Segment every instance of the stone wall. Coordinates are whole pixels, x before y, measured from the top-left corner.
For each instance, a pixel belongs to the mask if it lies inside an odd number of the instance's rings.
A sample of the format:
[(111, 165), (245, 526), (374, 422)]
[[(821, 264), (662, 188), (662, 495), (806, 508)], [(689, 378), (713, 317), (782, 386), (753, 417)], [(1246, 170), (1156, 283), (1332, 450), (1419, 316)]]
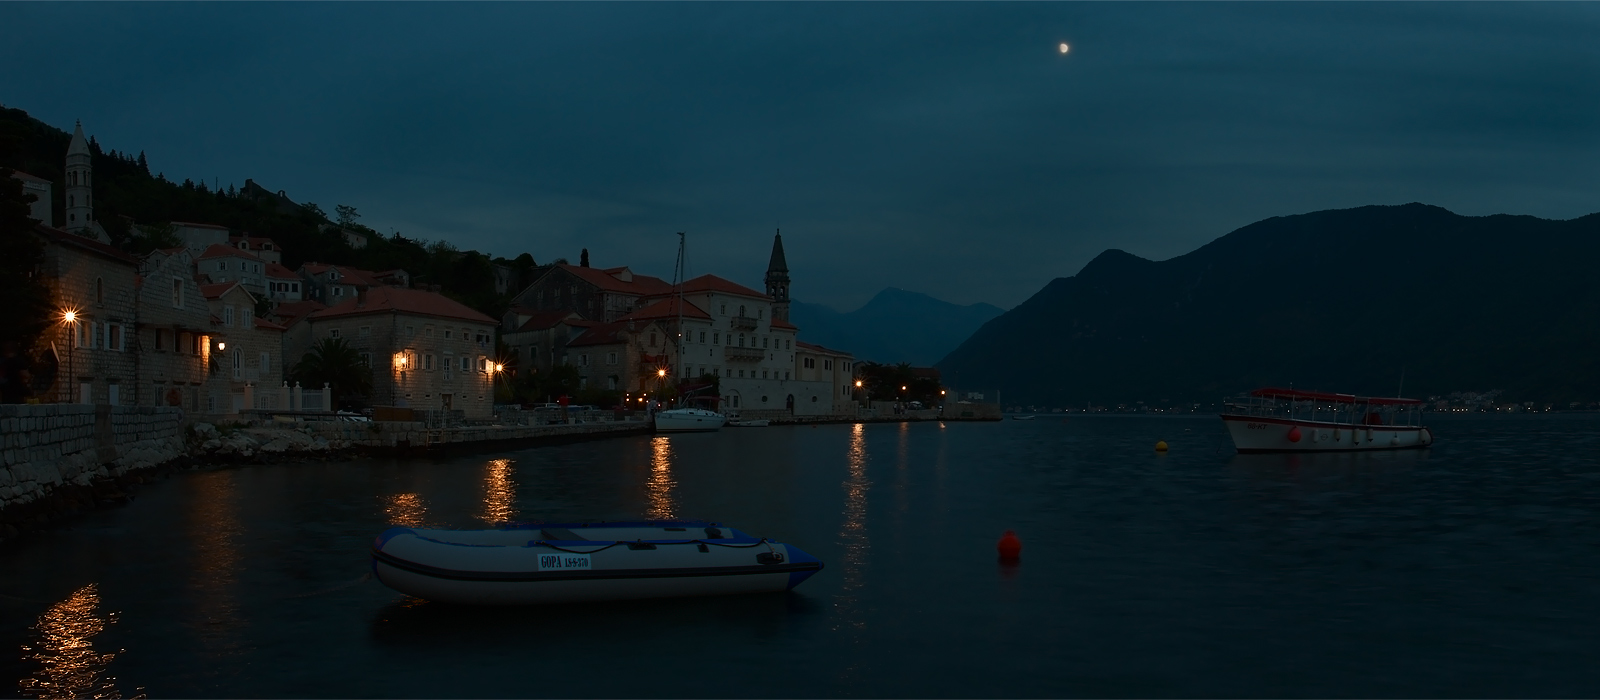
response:
[(0, 495), (0, 510), (41, 499), (57, 488), (68, 485), (84, 486), (99, 478), (119, 477), (132, 470), (152, 467), (180, 456), (185, 448), (180, 430), (181, 412), (177, 408), (63, 404), (0, 405)]

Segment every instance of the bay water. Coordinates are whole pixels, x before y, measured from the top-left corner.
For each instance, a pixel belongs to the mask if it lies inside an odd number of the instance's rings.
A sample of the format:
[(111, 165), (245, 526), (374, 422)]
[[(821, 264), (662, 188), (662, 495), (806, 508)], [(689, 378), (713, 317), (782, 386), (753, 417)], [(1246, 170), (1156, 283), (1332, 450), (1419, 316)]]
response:
[[(801, 426), (624, 438), (470, 455), (258, 466), (185, 473), (140, 490), (131, 505), (98, 512), (0, 554), (0, 670), (16, 695), (198, 697), (1211, 697), (1421, 697), (1592, 696), (1600, 692), (1600, 473), (1600, 415), (1429, 417), (1438, 444), (1430, 450), (1337, 455), (1237, 455), (1215, 416), (1102, 416), (1050, 414), (1028, 421)], [(371, 539), (392, 524), (472, 528), (509, 520), (561, 521), (704, 518), (800, 547), (827, 566), (791, 593), (524, 608), (455, 608), (408, 598), (367, 577)], [(1009, 528), (1024, 541), (1019, 564), (997, 562), (994, 542)]]

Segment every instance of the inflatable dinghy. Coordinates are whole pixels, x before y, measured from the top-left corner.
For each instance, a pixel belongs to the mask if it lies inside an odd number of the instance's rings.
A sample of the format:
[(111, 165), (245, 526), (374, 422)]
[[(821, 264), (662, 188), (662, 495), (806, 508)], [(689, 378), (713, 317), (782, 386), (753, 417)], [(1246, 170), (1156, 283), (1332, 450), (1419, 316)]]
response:
[(443, 603), (495, 605), (531, 604), (786, 591), (820, 571), (823, 563), (795, 547), (752, 536), (732, 528), (705, 521), (656, 521), (626, 523), (512, 524), (489, 530), (444, 530), (394, 527), (374, 540), (371, 557), (374, 574), (385, 585), (412, 596)]

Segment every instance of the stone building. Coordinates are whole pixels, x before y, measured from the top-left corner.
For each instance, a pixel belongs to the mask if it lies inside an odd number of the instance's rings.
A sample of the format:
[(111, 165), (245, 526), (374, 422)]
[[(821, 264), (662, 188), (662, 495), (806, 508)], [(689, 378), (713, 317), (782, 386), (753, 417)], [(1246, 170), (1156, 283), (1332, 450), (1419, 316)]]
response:
[(216, 245), (225, 246), (229, 245), (230, 231), (227, 227), (211, 224), (175, 221), (171, 222), (173, 233), (190, 251), (192, 256), (197, 260), (212, 246)]
[(303, 286), (305, 282), (300, 275), (276, 262), (267, 262), (265, 276), (267, 288), (267, 297), (275, 303), (296, 302), (304, 300)]
[(129, 337), (134, 332), (137, 315), (135, 293), (139, 260), (111, 246), (88, 237), (38, 225), (33, 232), (44, 242), (45, 254), (40, 271), (51, 291), (51, 297), (58, 314), (58, 322), (45, 331), (48, 357), (56, 362), (54, 395), (43, 398), (57, 402), (122, 405), (137, 402), (136, 373), (137, 344)]
[(584, 319), (574, 311), (562, 310), (540, 312), (514, 307), (507, 311), (502, 323), (501, 341), (506, 345), (516, 372), (546, 372), (559, 364), (569, 364), (567, 344), (588, 329), (598, 324)]
[(250, 253), (266, 263), (273, 263), (282, 264), (282, 249), (270, 238), (241, 235), (229, 235), (229, 244), (239, 249)]
[[(269, 389), (281, 386), (285, 379), (283, 340), (285, 327), (254, 316), (256, 299), (239, 281), (201, 286), (201, 291), (208, 306), (213, 329), (213, 352), (216, 358), (217, 370), (209, 387), (206, 413), (230, 413), (253, 408), (280, 408), (276, 406), (258, 406), (253, 389), (263, 387)], [(259, 395), (264, 399), (275, 396), (275, 392), (263, 392)]]
[(317, 301), (332, 306), (355, 297), (358, 291), (387, 286), (409, 286), (410, 276), (403, 270), (393, 270), (377, 273), (347, 266), (309, 262), (301, 265), (298, 272), (305, 282), (303, 298)]
[(185, 246), (151, 252), (139, 263), (140, 282), (137, 295), (139, 406), (182, 406), (189, 412), (204, 411), (205, 384), (210, 380), (211, 313), (195, 279), (193, 257)]
[(196, 258), (197, 273), (214, 284), (237, 281), (253, 294), (259, 296), (265, 296), (267, 292), (266, 271), (266, 263), (251, 253), (229, 245), (218, 244), (210, 246)]
[(32, 195), (36, 198), (30, 205), (30, 217), (38, 223), (53, 227), (52, 205), (53, 186), (50, 181), (21, 171), (13, 171), (12, 177), (22, 181), (25, 195)]
[(306, 334), (289, 339), (291, 357), (299, 357), (321, 338), (342, 338), (362, 356), (372, 370), (372, 404), (458, 412), (467, 419), (486, 419), (492, 415), (494, 372), (494, 319), (442, 295), (427, 291), (382, 286), (358, 290), (355, 297), (305, 316)]
[(636, 395), (659, 391), (663, 385), (676, 381), (669, 375), (665, 378), (658, 377), (658, 370), (668, 368), (666, 351), (669, 342), (667, 330), (654, 322), (619, 321), (590, 327), (567, 344), (568, 357), (580, 373), (580, 388), (618, 391)]
[(635, 274), (627, 267), (600, 269), (558, 263), (548, 267), (525, 289), (513, 299), (512, 306), (535, 312), (574, 311), (587, 320), (603, 323), (612, 322), (643, 307), (649, 299), (673, 294), (672, 284), (655, 277)]

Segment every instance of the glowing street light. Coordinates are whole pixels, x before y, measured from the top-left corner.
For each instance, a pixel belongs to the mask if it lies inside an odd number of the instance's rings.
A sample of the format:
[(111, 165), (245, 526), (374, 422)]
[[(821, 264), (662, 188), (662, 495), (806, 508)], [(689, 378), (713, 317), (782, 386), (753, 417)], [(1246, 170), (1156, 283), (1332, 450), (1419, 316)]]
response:
[(62, 315), (62, 320), (67, 323), (75, 323), (77, 320), (77, 315), (76, 311), (70, 310), (65, 310)]

